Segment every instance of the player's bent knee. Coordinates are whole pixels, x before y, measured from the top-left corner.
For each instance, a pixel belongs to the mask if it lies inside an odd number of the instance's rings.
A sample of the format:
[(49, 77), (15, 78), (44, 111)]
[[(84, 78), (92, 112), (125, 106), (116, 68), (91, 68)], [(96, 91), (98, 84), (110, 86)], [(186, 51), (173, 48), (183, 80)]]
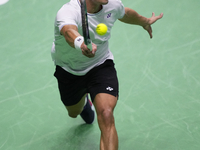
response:
[(105, 126), (109, 126), (113, 124), (114, 124), (114, 118), (112, 110), (108, 110), (110, 109), (106, 110), (100, 111), (102, 112), (98, 114), (98, 121), (102, 124), (107, 125)]
[(69, 117), (73, 118), (77, 118), (77, 116), (82, 112), (68, 112)]
[(73, 114), (69, 114), (69, 117), (73, 118), (77, 118), (78, 115)]

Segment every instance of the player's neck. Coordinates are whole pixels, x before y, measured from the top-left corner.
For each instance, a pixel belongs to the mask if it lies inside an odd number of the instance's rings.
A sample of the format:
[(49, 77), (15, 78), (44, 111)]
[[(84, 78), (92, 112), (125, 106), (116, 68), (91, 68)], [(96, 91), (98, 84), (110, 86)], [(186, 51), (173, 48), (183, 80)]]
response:
[(94, 3), (91, 1), (86, 0), (87, 10), (88, 13), (95, 13), (99, 12), (102, 8), (102, 5)]

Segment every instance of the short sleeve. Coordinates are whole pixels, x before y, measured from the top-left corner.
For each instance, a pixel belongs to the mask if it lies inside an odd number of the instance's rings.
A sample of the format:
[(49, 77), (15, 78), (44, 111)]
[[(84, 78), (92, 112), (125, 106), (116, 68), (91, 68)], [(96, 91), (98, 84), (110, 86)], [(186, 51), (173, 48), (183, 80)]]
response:
[(123, 17), (125, 14), (125, 9), (123, 3), (122, 4), (121, 0), (116, 0), (118, 3), (118, 19), (124, 18)]
[(58, 12), (56, 18), (56, 25), (59, 29), (59, 31), (61, 30), (64, 25), (73, 25), (78, 26), (77, 21), (77, 13), (78, 12), (74, 11), (75, 10), (71, 8), (66, 5), (64, 5)]

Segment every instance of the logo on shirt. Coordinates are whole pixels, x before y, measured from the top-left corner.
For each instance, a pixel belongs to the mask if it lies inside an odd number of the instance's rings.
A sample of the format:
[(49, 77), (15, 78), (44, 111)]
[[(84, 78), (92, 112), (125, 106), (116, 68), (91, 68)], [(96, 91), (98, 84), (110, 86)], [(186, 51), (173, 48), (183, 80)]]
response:
[(107, 16), (107, 18), (110, 18), (111, 17), (111, 13), (110, 12)]

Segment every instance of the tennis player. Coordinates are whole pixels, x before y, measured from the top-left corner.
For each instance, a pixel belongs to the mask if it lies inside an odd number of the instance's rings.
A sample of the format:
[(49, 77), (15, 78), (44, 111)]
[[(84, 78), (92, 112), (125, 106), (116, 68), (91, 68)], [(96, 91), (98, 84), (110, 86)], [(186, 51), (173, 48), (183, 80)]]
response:
[[(147, 18), (140, 15), (132, 9), (125, 7), (120, 0), (86, 0), (88, 15), (90, 37), (92, 41), (92, 50), (88, 49), (84, 42), (82, 34), (81, 9), (79, 0), (71, 0), (71, 1), (63, 5), (57, 14), (55, 21), (55, 37), (52, 48), (52, 55), (56, 68), (54, 75), (57, 79), (61, 99), (67, 110), (70, 117), (75, 118), (80, 115), (87, 124), (93, 123), (95, 116), (93, 105), (94, 105), (96, 111), (98, 123), (101, 132), (100, 145), (101, 150), (118, 150), (118, 138), (113, 113), (115, 107), (118, 99), (118, 81), (113, 59), (113, 55), (110, 50), (108, 44), (112, 27), (115, 21), (119, 20), (122, 22), (142, 26), (149, 34), (152, 39), (152, 32), (151, 25), (164, 15), (155, 16), (154, 12), (151, 18)], [(103, 23), (107, 25), (108, 29), (107, 33), (103, 36), (98, 35), (95, 31), (96, 26), (100, 23)], [(89, 100), (88, 93), (90, 94), (91, 100)]]

